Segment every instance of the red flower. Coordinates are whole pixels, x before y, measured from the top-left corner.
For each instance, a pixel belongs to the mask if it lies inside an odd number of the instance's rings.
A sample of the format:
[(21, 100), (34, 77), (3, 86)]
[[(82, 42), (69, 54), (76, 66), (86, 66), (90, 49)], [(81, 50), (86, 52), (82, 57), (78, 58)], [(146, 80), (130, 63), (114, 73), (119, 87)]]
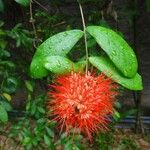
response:
[(115, 90), (117, 87), (117, 85), (113, 83), (113, 81), (102, 74), (98, 76), (93, 75), (90, 73), (86, 74), (76, 73), (72, 72), (71, 75), (67, 75), (58, 77), (56, 80), (57, 85), (49, 85), (55, 89), (49, 93), (52, 98), (52, 99), (49, 103), (49, 109), (52, 110), (52, 114), (54, 115), (54, 120), (60, 123), (61, 129), (65, 129), (68, 133), (70, 129), (75, 128), (79, 129), (82, 132), (86, 133), (90, 140), (92, 137), (92, 133), (100, 131), (104, 131), (107, 130), (108, 119), (107, 115), (113, 113), (113, 105), (115, 96), (119, 93)]

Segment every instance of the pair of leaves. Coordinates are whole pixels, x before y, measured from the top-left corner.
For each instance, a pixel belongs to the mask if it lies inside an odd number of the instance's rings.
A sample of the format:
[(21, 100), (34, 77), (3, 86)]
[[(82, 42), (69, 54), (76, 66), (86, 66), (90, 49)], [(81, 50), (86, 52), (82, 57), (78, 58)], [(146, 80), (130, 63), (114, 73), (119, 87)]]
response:
[[(109, 29), (103, 27), (95, 26), (90, 26), (86, 29), (88, 33), (93, 36), (96, 41), (106, 53), (108, 57), (92, 57), (92, 55), (89, 59), (90, 63), (106, 74), (106, 75), (111, 77), (114, 80), (123, 86), (129, 89), (134, 90), (141, 90), (142, 88), (142, 83), (140, 75), (137, 74), (137, 62), (136, 57), (133, 51), (129, 45), (124, 41), (122, 37), (117, 34), (113, 31)], [(78, 69), (79, 67), (78, 65), (67, 58), (66, 55), (78, 41), (83, 35), (83, 32), (80, 30), (72, 30), (70, 31), (62, 32), (55, 35), (46, 40), (45, 42), (40, 45), (35, 54), (32, 61), (31, 66), (31, 75), (35, 78), (40, 78), (48, 75), (49, 70), (50, 71), (54, 73), (60, 74), (65, 73), (69, 71), (73, 68)], [(82, 61), (77, 64), (82, 64), (82, 69), (85, 65), (85, 62)]]

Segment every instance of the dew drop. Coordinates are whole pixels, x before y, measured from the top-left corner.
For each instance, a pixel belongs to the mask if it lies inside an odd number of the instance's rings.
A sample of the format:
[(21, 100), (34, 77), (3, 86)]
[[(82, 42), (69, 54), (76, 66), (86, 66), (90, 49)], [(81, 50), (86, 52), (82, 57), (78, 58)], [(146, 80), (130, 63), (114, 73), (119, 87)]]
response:
[(117, 54), (115, 50), (113, 50), (112, 53), (113, 56), (116, 56)]

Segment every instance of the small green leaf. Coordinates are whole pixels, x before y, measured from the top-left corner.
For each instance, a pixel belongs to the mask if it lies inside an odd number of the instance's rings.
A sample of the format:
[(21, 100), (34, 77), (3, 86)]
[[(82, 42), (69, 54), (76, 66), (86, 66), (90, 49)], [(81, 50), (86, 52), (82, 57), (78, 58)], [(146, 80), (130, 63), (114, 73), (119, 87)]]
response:
[(8, 121), (8, 115), (5, 109), (1, 104), (0, 106), (0, 121), (2, 121), (4, 123)]
[(73, 148), (73, 146), (70, 140), (68, 140), (64, 145), (64, 149), (67, 150), (72, 150)]
[(46, 127), (47, 134), (51, 137), (54, 138), (54, 133), (50, 128)]
[(30, 137), (26, 137), (22, 140), (22, 144), (25, 145), (29, 144), (31, 140), (31, 138)]
[(39, 106), (37, 108), (40, 113), (45, 114), (45, 112), (44, 108), (43, 108)]
[(49, 56), (55, 55), (62, 56), (66, 56), (66, 55), (73, 47), (83, 35), (83, 32), (80, 30), (69, 30), (71, 31), (67, 31), (59, 33), (51, 37), (44, 42), (38, 47), (36, 52), (34, 56), (30, 67), (31, 75), (34, 78), (41, 78), (47, 76), (49, 71), (45, 68), (44, 64), (45, 62), (45, 58)]
[(113, 119), (114, 117), (115, 121), (119, 121), (119, 120), (121, 117), (119, 112), (117, 111), (115, 111), (113, 115)]
[(11, 95), (7, 93), (3, 93), (3, 96), (6, 100), (11, 101), (12, 99)]
[(0, 58), (10, 57), (10, 53), (8, 51), (0, 49)]
[(10, 77), (5, 80), (7, 81), (4, 81), (3, 88), (2, 88), (4, 92), (9, 93), (10, 94), (15, 92), (18, 86), (18, 80), (14, 77)]
[(7, 40), (6, 42), (5, 38), (1, 38), (6, 36), (4, 35), (7, 35), (5, 31), (1, 29), (0, 30), (0, 38), (1, 36), (0, 41), (0, 47), (1, 49), (5, 49), (7, 45)]
[(102, 56), (100, 57), (90, 57), (89, 60), (93, 66), (95, 66), (97, 68), (109, 77), (112, 78), (112, 79), (126, 88), (132, 90), (141, 90), (143, 89), (141, 76), (138, 74), (137, 74), (132, 78), (127, 78), (123, 76), (113, 64), (109, 58), (107, 57)]
[(51, 139), (46, 135), (44, 135), (44, 141), (46, 145), (51, 146)]
[(26, 80), (25, 83), (25, 85), (28, 90), (28, 91), (33, 92), (33, 87), (30, 81)]
[(1, 104), (6, 111), (11, 111), (12, 109), (12, 107), (9, 102), (4, 101), (0, 101)]
[(29, 6), (30, 0), (15, 0), (17, 3), (21, 5), (26, 7)]
[(1, 61), (0, 64), (2, 66), (11, 68), (15, 68), (15, 64), (11, 61)]
[(110, 29), (98, 26), (89, 26), (88, 28), (87, 26), (87, 31), (92, 35), (103, 50), (104, 50), (115, 65), (124, 75), (125, 76), (130, 78), (134, 77), (137, 71), (137, 61), (136, 56), (133, 50), (132, 49), (122, 37), (112, 30)]

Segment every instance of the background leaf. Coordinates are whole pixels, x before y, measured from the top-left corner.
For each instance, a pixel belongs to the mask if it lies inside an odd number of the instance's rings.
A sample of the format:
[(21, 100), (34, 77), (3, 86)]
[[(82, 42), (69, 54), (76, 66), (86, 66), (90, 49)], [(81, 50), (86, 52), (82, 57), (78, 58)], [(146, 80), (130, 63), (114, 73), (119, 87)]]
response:
[(112, 78), (112, 79), (126, 88), (132, 90), (141, 90), (143, 89), (141, 76), (138, 74), (137, 74), (132, 78), (127, 78), (123, 76), (113, 64), (109, 58), (103, 56), (99, 57), (95, 56), (96, 57), (90, 57), (89, 59), (90, 63), (101, 71), (109, 77)]
[(146, 6), (148, 14), (150, 11), (150, 0), (146, 0), (145, 3), (146, 1)]
[(18, 80), (14, 77), (8, 77), (4, 82), (2, 90), (5, 92), (10, 94), (15, 92), (17, 90), (18, 84)]
[(0, 121), (4, 122), (4, 123), (8, 121), (8, 116), (6, 111), (2, 105), (0, 105)]
[(0, 12), (4, 12), (4, 5), (3, 0), (0, 0)]
[(25, 83), (25, 85), (28, 90), (28, 91), (33, 92), (33, 86), (31, 82), (32, 81), (26, 80)]
[(12, 100), (11, 95), (10, 95), (7, 93), (3, 93), (3, 97), (4, 96), (6, 100), (11, 101)]
[(73, 47), (83, 35), (83, 32), (80, 30), (69, 30), (71, 31), (67, 31), (59, 33), (51, 37), (41, 44), (38, 48), (33, 58), (30, 69), (31, 71), (31, 76), (35, 78), (41, 78), (48, 75), (48, 70), (44, 68), (45, 58), (48, 56), (57, 55), (61, 56), (65, 56)]
[(124, 75), (124, 76), (128, 77), (132, 78), (131, 77), (135, 76), (135, 75), (137, 71), (137, 60), (134, 52), (132, 49), (122, 37), (115, 32), (107, 28), (102, 27), (98, 26), (89, 26), (88, 28), (87, 26), (87, 31), (94, 37), (97, 42), (101, 47), (107, 54), (111, 60), (112, 60), (115, 65)]
[(12, 107), (9, 102), (5, 101), (0, 101), (0, 103), (5, 110), (7, 111), (11, 111), (12, 109)]

